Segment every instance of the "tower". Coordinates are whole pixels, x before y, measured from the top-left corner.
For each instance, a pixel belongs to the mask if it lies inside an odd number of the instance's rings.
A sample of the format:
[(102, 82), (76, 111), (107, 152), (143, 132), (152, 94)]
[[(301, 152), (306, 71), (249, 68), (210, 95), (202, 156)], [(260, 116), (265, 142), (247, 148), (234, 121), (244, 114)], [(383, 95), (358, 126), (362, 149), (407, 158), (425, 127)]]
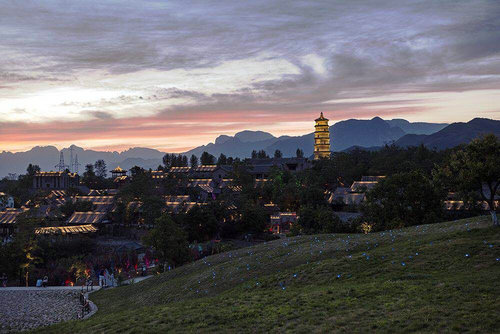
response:
[(69, 149), (70, 151), (70, 162), (69, 166), (70, 172), (74, 172), (74, 167), (73, 150), (73, 145), (71, 145)]
[(68, 167), (64, 162), (64, 158), (62, 150), (61, 149), (60, 155), (60, 159), (59, 164), (55, 165), (55, 169), (56, 167), (60, 173), (61, 172), (65, 171)]
[(78, 161), (78, 154), (76, 154), (75, 159), (73, 165), (73, 173), (74, 173), (78, 174), (79, 172), (79, 166), (81, 165)]
[(324, 158), (330, 158), (330, 144), (329, 129), (328, 122), (329, 120), (324, 117), (321, 111), (320, 117), (315, 120), (316, 124), (315, 126), (314, 141), (315, 141), (314, 146), (314, 160), (318, 160)]

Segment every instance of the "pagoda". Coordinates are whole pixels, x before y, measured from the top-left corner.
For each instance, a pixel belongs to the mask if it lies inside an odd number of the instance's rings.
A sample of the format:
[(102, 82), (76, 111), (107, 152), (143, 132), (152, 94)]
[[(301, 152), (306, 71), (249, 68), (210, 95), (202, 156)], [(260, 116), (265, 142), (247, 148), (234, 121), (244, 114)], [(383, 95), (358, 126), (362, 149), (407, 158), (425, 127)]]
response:
[(321, 111), (320, 117), (315, 120), (316, 124), (315, 126), (314, 141), (314, 160), (317, 160), (326, 158), (330, 158), (330, 141), (328, 119), (324, 117)]

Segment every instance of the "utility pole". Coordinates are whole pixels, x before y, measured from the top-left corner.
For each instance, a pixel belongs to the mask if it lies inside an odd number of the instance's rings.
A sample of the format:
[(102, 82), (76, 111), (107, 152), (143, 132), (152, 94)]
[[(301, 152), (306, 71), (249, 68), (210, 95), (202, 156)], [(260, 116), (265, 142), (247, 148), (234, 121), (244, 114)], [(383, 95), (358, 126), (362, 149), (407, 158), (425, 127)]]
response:
[(64, 170), (70, 166), (65, 165), (64, 160), (64, 158), (62, 150), (61, 149), (60, 155), (60, 159), (59, 164), (55, 165), (55, 169), (56, 167), (60, 173), (61, 172), (66, 171)]

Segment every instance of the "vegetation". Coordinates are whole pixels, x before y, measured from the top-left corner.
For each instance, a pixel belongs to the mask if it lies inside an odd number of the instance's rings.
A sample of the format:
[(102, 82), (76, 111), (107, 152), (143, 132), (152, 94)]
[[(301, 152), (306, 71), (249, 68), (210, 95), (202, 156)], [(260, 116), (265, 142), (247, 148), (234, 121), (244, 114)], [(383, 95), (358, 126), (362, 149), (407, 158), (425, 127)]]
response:
[(497, 332), (500, 300), (497, 278), (500, 274), (500, 229), (490, 227), (487, 216), (448, 223), (416, 226), (393, 231), (367, 234), (303, 236), (270, 242), (256, 246), (211, 256), (137, 284), (94, 293), (90, 297), (99, 307), (97, 314), (87, 320), (64, 323), (38, 330), (45, 333), (132, 332), (361, 332)]
[[(440, 168), (435, 171), (435, 175), (444, 185), (443, 189), (455, 190), (460, 192), (462, 196), (474, 200), (481, 199), (487, 203), (492, 219), (494, 225), (500, 226), (496, 213), (495, 206), (495, 196), (500, 189), (500, 141), (495, 135), (491, 134), (474, 140), (462, 150), (455, 151)], [(484, 190), (483, 183), (486, 187), (487, 191)]]
[(427, 224), (441, 221), (443, 214), (443, 201), (446, 195), (444, 191), (434, 185), (431, 179), (426, 176), (421, 170), (398, 173), (379, 181), (372, 191), (367, 192), (367, 199), (362, 208), (365, 219), (374, 225), (374, 229), (378, 231), (416, 225), (423, 223)]
[(189, 261), (189, 255), (188, 244), (185, 232), (166, 214), (156, 220), (155, 227), (151, 230), (148, 233), (144, 238), (145, 244), (152, 247), (155, 251), (159, 258), (160, 263), (162, 264), (165, 269), (167, 265), (175, 267)]

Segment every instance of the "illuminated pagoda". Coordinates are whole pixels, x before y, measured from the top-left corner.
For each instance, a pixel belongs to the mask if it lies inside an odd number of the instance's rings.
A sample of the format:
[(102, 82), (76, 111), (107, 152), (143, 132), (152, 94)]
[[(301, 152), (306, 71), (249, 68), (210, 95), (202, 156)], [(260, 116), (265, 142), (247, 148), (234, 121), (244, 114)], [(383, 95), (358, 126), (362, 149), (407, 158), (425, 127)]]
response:
[(314, 141), (315, 141), (314, 146), (314, 159), (317, 160), (325, 158), (330, 158), (330, 141), (328, 119), (324, 117), (321, 111), (320, 117), (315, 120), (316, 124), (315, 126)]
[(127, 175), (127, 171), (123, 169), (119, 166), (118, 167), (114, 169), (111, 171), (112, 175), (112, 178), (115, 179), (118, 177), (126, 176)]

